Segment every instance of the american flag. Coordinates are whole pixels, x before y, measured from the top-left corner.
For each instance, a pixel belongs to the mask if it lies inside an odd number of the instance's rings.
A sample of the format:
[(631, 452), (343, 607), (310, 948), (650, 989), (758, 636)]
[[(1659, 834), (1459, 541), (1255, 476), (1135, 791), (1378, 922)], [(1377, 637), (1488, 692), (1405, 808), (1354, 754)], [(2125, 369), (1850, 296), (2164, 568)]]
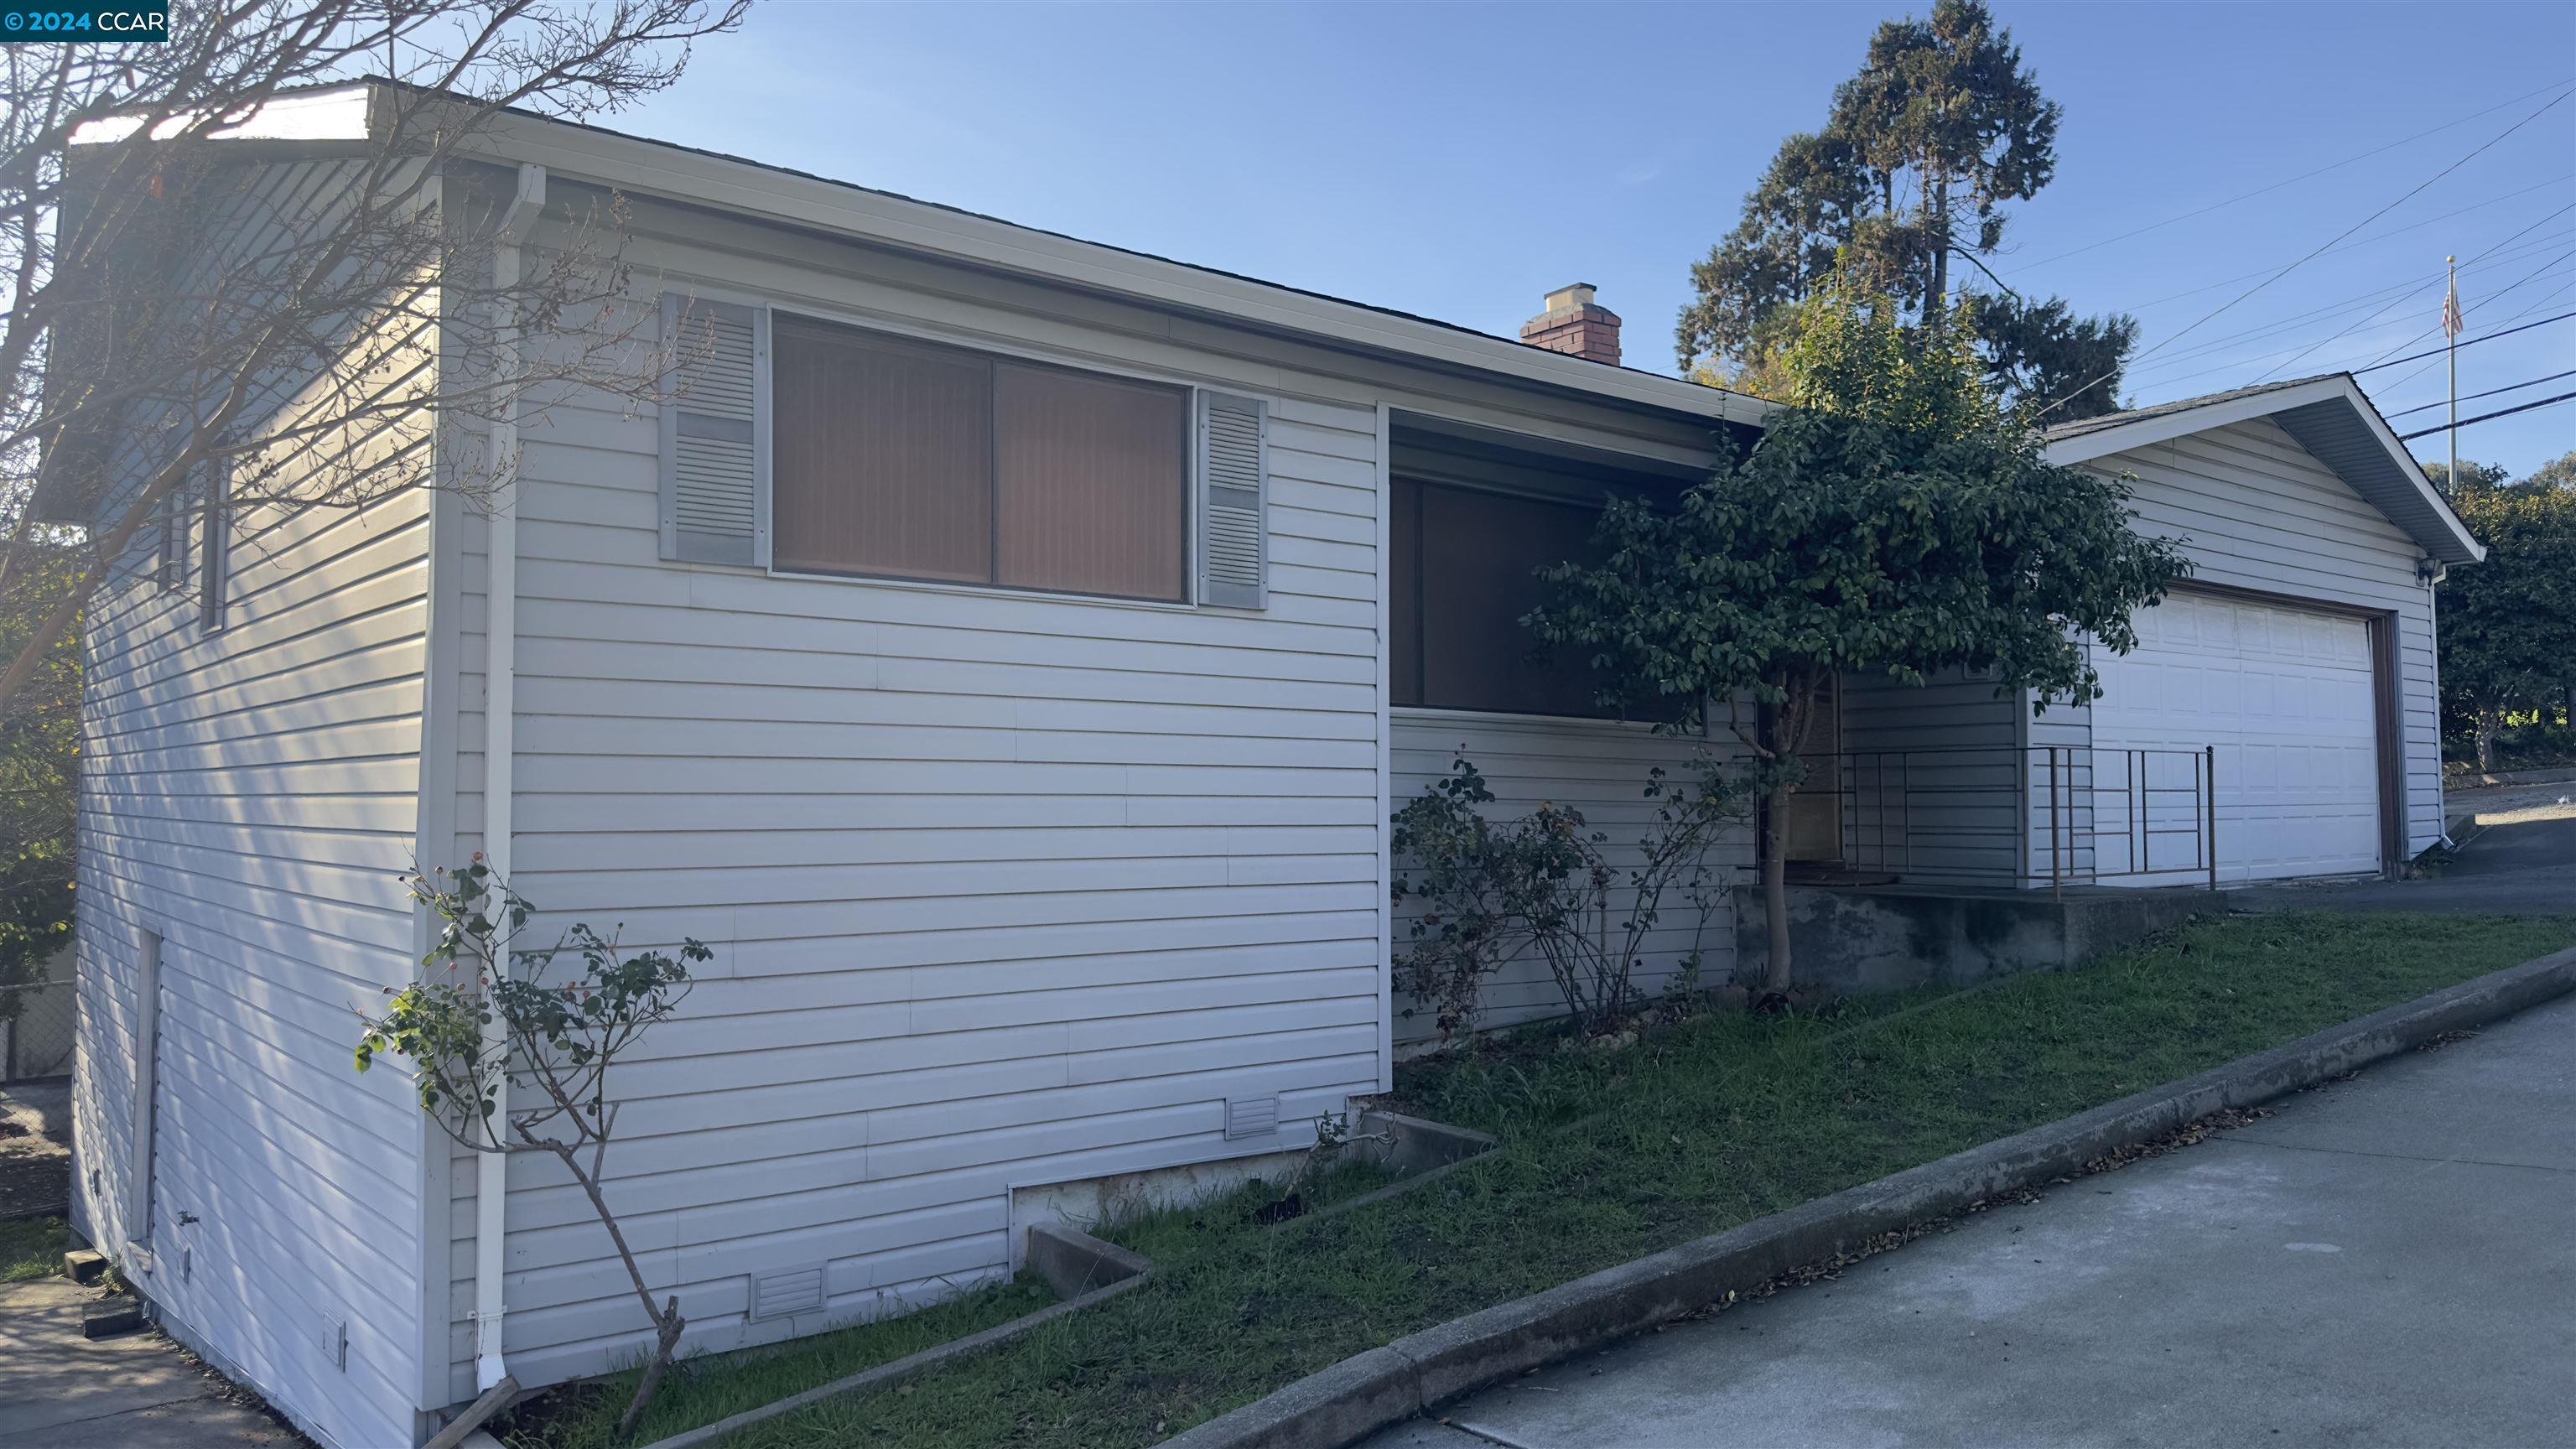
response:
[(2447, 291), (2442, 317), (2442, 329), (2447, 337), (2457, 337), (2464, 329), (2464, 322), (2457, 295), (2455, 278)]

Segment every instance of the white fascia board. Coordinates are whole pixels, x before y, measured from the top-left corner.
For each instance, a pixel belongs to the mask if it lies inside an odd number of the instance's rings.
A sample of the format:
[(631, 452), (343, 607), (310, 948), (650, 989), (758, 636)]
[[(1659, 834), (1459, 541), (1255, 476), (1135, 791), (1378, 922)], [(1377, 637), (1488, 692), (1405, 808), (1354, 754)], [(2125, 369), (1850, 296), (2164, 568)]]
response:
[(665, 144), (518, 114), (497, 115), (469, 145), (496, 160), (544, 165), (552, 174), (953, 259), (1325, 341), (1629, 404), (1756, 426), (1777, 404), (1684, 381), (1618, 368), (1495, 338), (1060, 236), (881, 193)]
[(2048, 442), (2045, 453), (2050, 464), (2069, 466), (2184, 436), (2211, 430), (2343, 395), (2349, 385), (2340, 378), (2326, 378), (2294, 388), (2282, 389), (2141, 418), (2132, 422)]
[(2347, 399), (2361, 421), (2409, 479), (2424, 502), (2441, 521), (2456, 546), (2467, 553), (2471, 562), (2483, 562), (2488, 551), (2469, 531), (2447, 499), (2434, 487), (2421, 465), (2393, 431), (2356, 381), (2348, 374), (2341, 378)]
[[(354, 142), (369, 138), (370, 86), (353, 86), (273, 98), (241, 121), (209, 132), (210, 139), (303, 142)], [(69, 139), (72, 145), (106, 144), (129, 139), (142, 124), (141, 117), (125, 116), (96, 119), (76, 125)], [(155, 139), (178, 135), (199, 124), (199, 113), (179, 113), (154, 125)]]

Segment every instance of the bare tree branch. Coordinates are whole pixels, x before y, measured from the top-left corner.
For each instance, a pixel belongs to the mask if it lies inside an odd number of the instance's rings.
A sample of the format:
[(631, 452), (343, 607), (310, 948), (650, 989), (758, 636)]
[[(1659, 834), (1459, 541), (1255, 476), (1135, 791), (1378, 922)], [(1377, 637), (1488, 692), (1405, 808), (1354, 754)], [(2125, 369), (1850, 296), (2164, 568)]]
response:
[[(630, 304), (621, 205), (549, 213), (542, 240), (502, 235), (505, 197), (476, 146), (511, 111), (580, 118), (616, 110), (673, 82), (698, 38), (735, 27), (749, 0), (214, 0), (175, 6), (166, 46), (9, 48), (0, 57), (0, 496), (0, 609), (27, 621), (0, 673), (0, 720), (18, 708), (47, 654), (105, 589), (144, 585), (130, 557), (194, 512), (275, 526), (313, 508), (358, 508), (410, 489), (439, 486), (480, 499), (511, 458), (427, 446), (433, 427), (463, 438), (573, 384), (638, 401), (654, 398), (669, 370), (668, 344)], [(338, 141), (295, 139), (269, 117), (336, 96), (363, 106), (364, 125)], [(550, 346), (510, 356), (496, 342), (512, 326), (548, 335)], [(499, 282), (491, 259), (502, 244), (528, 245), (516, 280)], [(205, 489), (222, 488), (224, 509), (205, 508)]]

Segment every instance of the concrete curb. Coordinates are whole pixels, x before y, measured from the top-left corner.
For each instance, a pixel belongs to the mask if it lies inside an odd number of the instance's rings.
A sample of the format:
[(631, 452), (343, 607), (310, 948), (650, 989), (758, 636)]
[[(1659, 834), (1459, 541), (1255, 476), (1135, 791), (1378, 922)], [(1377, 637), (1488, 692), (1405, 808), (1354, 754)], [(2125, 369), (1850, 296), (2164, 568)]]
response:
[(2255, 1105), (2414, 1048), (2446, 1032), (2479, 1026), (2576, 990), (2576, 948), (2487, 975), (2172, 1083), (1417, 1333), (1334, 1365), (1168, 1441), (1169, 1449), (1339, 1449), (1454, 1398), (1548, 1363), (1640, 1332), (1916, 1222), (1949, 1215), (1980, 1199), (2065, 1176), (2118, 1149), (2151, 1140), (2220, 1110)]

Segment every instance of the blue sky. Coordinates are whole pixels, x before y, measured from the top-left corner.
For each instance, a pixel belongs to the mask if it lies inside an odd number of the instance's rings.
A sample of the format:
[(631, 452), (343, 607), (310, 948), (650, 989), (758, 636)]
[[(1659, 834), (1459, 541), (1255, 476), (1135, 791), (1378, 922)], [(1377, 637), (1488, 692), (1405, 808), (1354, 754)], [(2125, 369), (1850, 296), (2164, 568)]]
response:
[[(743, 33), (706, 42), (679, 86), (608, 124), (1508, 335), (1555, 284), (1586, 279), (1624, 319), (1629, 364), (1672, 371), (1671, 323), (1688, 295), (1687, 269), (1735, 220), (1741, 198), (1785, 133), (1821, 122), (1834, 84), (1857, 68), (1872, 27), (1904, 4), (916, 5), (763, 0)], [(2439, 173), (2576, 83), (2576, 4), (1998, 3), (1994, 7), (2065, 114), (2057, 181), (2018, 208), (2000, 268), (2018, 289), (2062, 292), (2083, 309), (2135, 311), (2153, 352), (2131, 369), (2128, 394), (2144, 403), (2400, 356), (2437, 344), (2442, 258), (2459, 254), (2470, 338), (2575, 308), (2576, 97), (2524, 125), (2352, 237), (2175, 341), (2182, 329)], [(2462, 350), (2463, 395), (2576, 368), (2576, 319)], [(2576, 402), (2462, 430), (2462, 456), (2526, 470), (2576, 445)], [(2389, 413), (2443, 398), (2440, 363), (2371, 371), (2362, 381)], [(2463, 404), (2463, 417), (2576, 388), (2572, 378)], [(2394, 417), (2399, 432), (2439, 422), (2438, 409)], [(2411, 444), (2438, 460), (2442, 437)]]

